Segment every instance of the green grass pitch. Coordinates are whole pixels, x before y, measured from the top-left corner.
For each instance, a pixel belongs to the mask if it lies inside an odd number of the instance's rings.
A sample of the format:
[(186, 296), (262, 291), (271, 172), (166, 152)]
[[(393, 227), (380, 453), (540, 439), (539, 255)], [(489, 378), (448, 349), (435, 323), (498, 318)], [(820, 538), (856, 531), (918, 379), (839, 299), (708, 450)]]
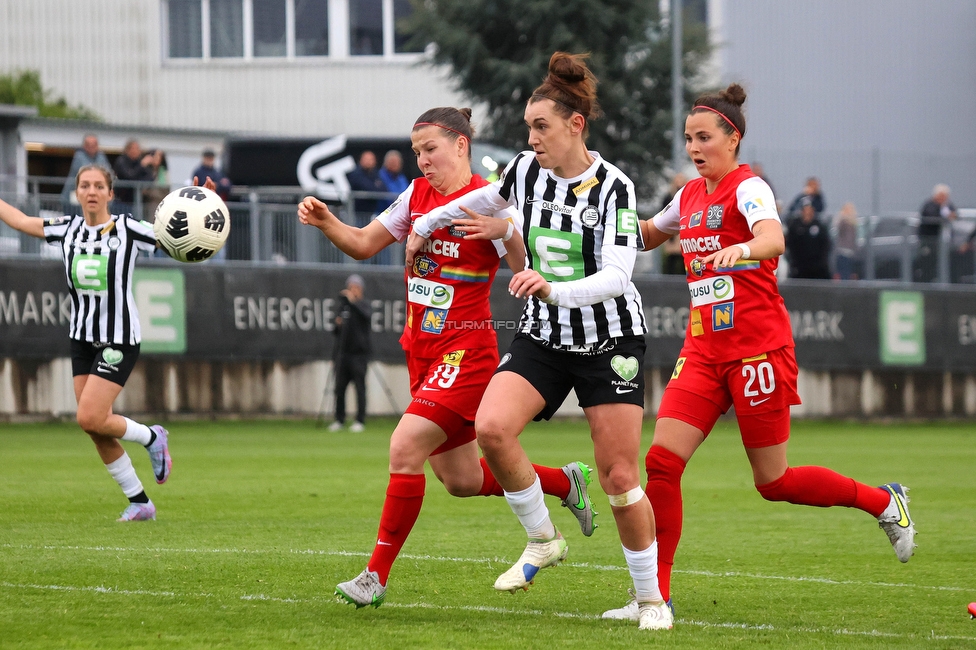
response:
[[(910, 485), (919, 548), (909, 564), (899, 564), (877, 522), (861, 511), (768, 504), (756, 493), (734, 423), (722, 422), (691, 463), (684, 477), (685, 523), (673, 584), (677, 623), (671, 632), (640, 632), (635, 624), (600, 620), (601, 611), (624, 604), (630, 584), (605, 495), (592, 486), (601, 526), (591, 539), (581, 535), (572, 516), (551, 499), (550, 511), (570, 543), (567, 563), (542, 572), (528, 592), (496, 593), (492, 582), (522, 551), (525, 535), (502, 498), (451, 498), (430, 473), (422, 514), (392, 574), (385, 605), (358, 610), (334, 601), (334, 584), (355, 576), (364, 566), (373, 543), (387, 479), (387, 443), (394, 420), (372, 420), (365, 434), (329, 433), (310, 422), (169, 422), (174, 469), (168, 484), (153, 483), (147, 456), (137, 445), (125, 444), (158, 510), (157, 522), (116, 523), (126, 501), (99, 462), (91, 442), (72, 424), (0, 425), (0, 648), (728, 648), (976, 648), (976, 623), (965, 613), (976, 592), (976, 427), (968, 423), (908, 424), (796, 423), (790, 446), (791, 464), (822, 464), (873, 485), (895, 480)], [(557, 467), (574, 460), (593, 461), (585, 422), (555, 422), (532, 425), (521, 438), (533, 461)], [(644, 449), (649, 445), (652, 423), (646, 423)]]

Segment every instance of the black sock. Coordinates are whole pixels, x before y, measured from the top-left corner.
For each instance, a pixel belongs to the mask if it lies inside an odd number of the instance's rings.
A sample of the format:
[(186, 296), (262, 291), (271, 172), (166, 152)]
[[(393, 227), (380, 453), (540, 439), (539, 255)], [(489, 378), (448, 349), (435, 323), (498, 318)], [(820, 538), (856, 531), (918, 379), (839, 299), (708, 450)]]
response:
[(151, 437), (149, 442), (146, 446), (146, 447), (150, 446), (154, 443), (157, 438), (157, 436), (156, 432), (151, 429), (150, 428), (151, 433)]
[(134, 496), (129, 498), (130, 503), (149, 503), (149, 499), (145, 491), (141, 491), (140, 493)]

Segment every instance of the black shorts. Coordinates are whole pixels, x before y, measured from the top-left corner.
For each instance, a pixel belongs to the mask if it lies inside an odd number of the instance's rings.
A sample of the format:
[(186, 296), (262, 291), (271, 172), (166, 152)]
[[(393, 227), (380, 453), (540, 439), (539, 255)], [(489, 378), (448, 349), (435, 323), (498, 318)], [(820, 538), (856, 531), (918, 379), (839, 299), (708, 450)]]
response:
[(137, 361), (140, 351), (140, 345), (127, 345), (103, 343), (93, 343), (70, 339), (73, 376), (88, 375), (96, 375), (119, 385), (124, 386)]
[(545, 398), (546, 406), (534, 419), (549, 420), (562, 404), (571, 389), (575, 389), (581, 408), (603, 404), (618, 403), (634, 404), (643, 407), (645, 386), (643, 363), (646, 345), (643, 337), (625, 337), (612, 340), (599, 349), (589, 352), (574, 352), (547, 346), (519, 332), (500, 362), (496, 372), (507, 371), (514, 372), (527, 380)]

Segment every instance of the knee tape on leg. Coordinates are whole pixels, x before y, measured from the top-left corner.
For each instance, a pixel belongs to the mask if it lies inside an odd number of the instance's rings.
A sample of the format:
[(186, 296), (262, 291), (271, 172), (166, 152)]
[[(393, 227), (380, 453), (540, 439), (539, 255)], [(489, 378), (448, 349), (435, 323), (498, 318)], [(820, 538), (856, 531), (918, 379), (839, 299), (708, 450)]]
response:
[(617, 495), (608, 495), (611, 506), (618, 507), (624, 507), (632, 505), (639, 502), (645, 495), (643, 490), (639, 485), (623, 494)]

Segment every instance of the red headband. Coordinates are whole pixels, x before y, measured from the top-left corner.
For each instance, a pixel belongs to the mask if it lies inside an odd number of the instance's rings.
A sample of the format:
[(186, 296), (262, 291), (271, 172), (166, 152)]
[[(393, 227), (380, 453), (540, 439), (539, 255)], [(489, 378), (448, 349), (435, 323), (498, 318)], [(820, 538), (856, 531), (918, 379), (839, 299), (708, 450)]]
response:
[(707, 110), (717, 114), (729, 124), (740, 138), (741, 141), (742, 136), (740, 131), (735, 125), (725, 114), (718, 110), (708, 106), (702, 105), (697, 105), (692, 108), (692, 111), (699, 109)]
[(429, 122), (419, 122), (414, 125), (414, 130), (418, 127), (425, 126), (435, 126), (439, 128), (453, 132), (457, 134), (470, 140), (470, 136), (463, 133), (452, 128), (445, 126), (441, 124)]

